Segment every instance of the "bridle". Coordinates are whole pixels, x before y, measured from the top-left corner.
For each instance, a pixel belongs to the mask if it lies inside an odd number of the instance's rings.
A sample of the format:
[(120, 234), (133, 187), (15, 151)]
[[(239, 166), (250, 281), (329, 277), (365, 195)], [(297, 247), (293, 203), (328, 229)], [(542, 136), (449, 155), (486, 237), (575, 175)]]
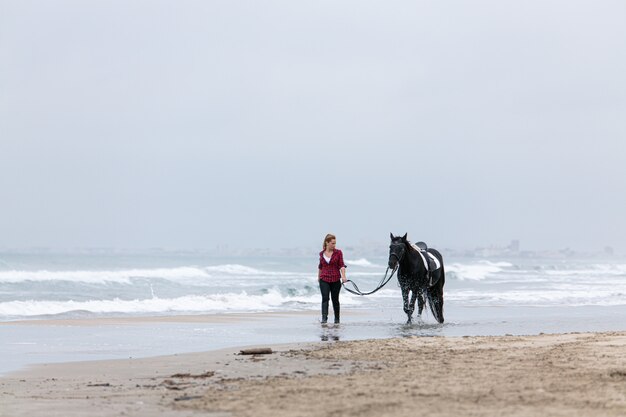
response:
[(404, 243), (393, 243), (389, 246), (393, 247), (396, 246), (402, 246), (402, 252), (400, 256), (395, 252), (391, 252), (390, 255), (390, 259), (393, 255), (394, 256), (398, 259), (398, 266), (406, 252), (406, 248)]

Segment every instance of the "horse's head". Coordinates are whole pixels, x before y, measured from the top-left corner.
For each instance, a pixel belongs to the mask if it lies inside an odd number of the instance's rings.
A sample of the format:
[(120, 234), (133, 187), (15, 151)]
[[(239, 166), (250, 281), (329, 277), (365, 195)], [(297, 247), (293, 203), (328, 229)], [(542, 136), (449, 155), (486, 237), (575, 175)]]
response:
[(394, 237), (392, 233), (390, 233), (391, 240), (390, 247), (388, 264), (389, 268), (395, 268), (403, 257), (405, 253), (406, 249), (407, 238), (407, 234), (401, 237)]

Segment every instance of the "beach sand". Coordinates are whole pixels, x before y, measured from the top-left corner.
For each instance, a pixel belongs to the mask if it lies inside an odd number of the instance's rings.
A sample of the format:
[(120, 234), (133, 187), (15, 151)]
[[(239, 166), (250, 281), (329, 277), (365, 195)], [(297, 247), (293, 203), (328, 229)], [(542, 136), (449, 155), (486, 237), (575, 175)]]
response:
[(626, 332), (580, 333), (528, 336), (470, 337), (417, 337), (272, 346), (274, 353), (267, 355), (238, 355), (238, 349), (138, 359), (81, 362), (35, 366), (0, 378), (0, 416), (238, 416), (607, 416), (626, 416)]

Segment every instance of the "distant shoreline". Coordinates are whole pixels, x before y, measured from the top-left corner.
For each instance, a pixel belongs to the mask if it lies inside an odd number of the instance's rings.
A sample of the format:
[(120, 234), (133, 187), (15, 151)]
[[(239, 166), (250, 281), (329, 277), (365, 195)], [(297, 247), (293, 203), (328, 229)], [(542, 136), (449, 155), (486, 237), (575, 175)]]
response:
[[(267, 257), (276, 258), (310, 258), (315, 259), (319, 251), (319, 247), (254, 248), (184, 248), (116, 248), (112, 247), (56, 248), (39, 247), (27, 248), (15, 248), (5, 247), (0, 249), (0, 255), (52, 255), (98, 256), (127, 255), (171, 256), (204, 256), (210, 259), (222, 259), (259, 258)], [(596, 248), (583, 250), (567, 248), (521, 249), (512, 249), (508, 246), (493, 245), (470, 248), (454, 248), (433, 244), (446, 258), (482, 260), (487, 259), (495, 260), (516, 258), (523, 259), (566, 260), (574, 258), (608, 260), (626, 260), (626, 253), (621, 250), (610, 247)], [(373, 258), (379, 259), (388, 257), (388, 241), (378, 243), (365, 246), (353, 245), (344, 245), (340, 247), (346, 255), (346, 259)]]

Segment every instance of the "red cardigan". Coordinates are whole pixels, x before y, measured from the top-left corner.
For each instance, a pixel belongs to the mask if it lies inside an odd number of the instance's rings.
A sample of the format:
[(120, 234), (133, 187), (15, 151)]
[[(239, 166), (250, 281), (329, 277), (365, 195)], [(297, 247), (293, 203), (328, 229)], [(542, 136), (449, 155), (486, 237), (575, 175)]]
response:
[(323, 256), (324, 251), (321, 251), (319, 255), (319, 261), (320, 279), (326, 282), (336, 282), (340, 280), (341, 278), (340, 268), (346, 268), (343, 258), (342, 250), (335, 249), (331, 257), (330, 262), (326, 262)]

